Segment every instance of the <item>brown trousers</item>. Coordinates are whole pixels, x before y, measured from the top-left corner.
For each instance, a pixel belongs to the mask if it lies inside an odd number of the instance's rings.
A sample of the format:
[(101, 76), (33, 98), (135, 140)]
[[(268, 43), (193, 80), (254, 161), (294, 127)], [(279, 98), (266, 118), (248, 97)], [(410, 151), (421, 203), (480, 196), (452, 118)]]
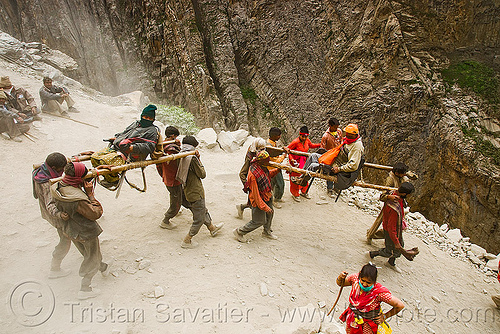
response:
[(79, 274), (82, 277), (81, 288), (82, 291), (91, 291), (90, 285), (93, 277), (98, 271), (102, 271), (106, 269), (107, 265), (102, 262), (102, 255), (100, 249), (99, 240), (97, 236), (96, 238), (84, 241), (83, 242), (74, 240), (73, 241), (74, 244), (83, 256), (84, 258), (82, 262), (80, 267)]

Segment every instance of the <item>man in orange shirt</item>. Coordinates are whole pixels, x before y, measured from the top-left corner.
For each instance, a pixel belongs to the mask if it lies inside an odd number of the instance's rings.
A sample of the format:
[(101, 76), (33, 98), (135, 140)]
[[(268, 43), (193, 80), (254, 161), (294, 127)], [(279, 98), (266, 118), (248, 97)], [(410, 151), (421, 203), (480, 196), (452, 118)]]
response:
[[(338, 128), (340, 124), (339, 120), (335, 118), (330, 118), (328, 122), (329, 128), (325, 132), (322, 137), (321, 143), (321, 147), (327, 151), (331, 149), (335, 148), (341, 145), (343, 140), (342, 133)], [(327, 191), (328, 195), (332, 197), (334, 196), (333, 191), (333, 187), (334, 185), (332, 181), (327, 181)]]
[[(308, 139), (309, 133), (308, 126), (302, 126), (299, 131), (299, 137), (295, 139), (288, 145), (288, 149), (297, 151), (308, 152), (309, 148), (319, 148), (321, 144), (313, 143)], [(295, 201), (300, 202), (299, 195), (304, 197), (310, 200), (310, 196), (307, 194), (308, 184), (302, 185), (296, 184), (290, 181), (290, 191)], [(307, 156), (302, 156), (291, 154), (289, 154), (289, 160), (292, 165), (299, 168), (303, 168), (307, 159)], [(295, 177), (302, 176), (298, 173), (290, 172), (290, 178)]]
[(270, 172), (266, 167), (270, 160), (268, 151), (260, 151), (255, 158), (252, 159), (247, 178), (247, 186), (249, 190), (249, 201), (252, 207), (252, 220), (243, 226), (235, 229), (233, 232), (237, 240), (241, 242), (245, 242), (245, 235), (263, 225), (264, 230), (261, 236), (274, 240), (278, 238), (272, 233), (271, 226), (273, 215), (273, 204), (272, 195), (271, 178), (278, 173), (278, 169), (272, 169)]

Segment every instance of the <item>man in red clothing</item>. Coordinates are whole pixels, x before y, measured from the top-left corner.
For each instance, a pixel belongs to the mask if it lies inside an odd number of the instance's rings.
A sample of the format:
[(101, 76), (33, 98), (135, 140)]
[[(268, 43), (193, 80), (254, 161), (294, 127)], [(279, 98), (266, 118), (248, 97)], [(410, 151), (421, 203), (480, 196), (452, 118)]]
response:
[[(308, 152), (309, 148), (319, 148), (321, 144), (317, 143), (312, 143), (308, 137), (309, 135), (309, 131), (307, 126), (302, 126), (299, 131), (299, 137), (295, 139), (288, 145), (288, 149), (297, 151)], [(310, 196), (307, 194), (308, 184), (302, 185), (296, 184), (290, 181), (290, 191), (295, 201), (300, 202), (299, 195), (304, 197), (310, 200)], [(291, 154), (289, 154), (289, 160), (292, 165), (299, 168), (303, 168), (307, 159), (307, 156), (302, 156)], [(300, 176), (302, 174), (291, 172), (290, 175), (291, 178)]]
[(271, 182), (271, 178), (275, 176), (279, 170), (275, 168), (269, 171), (266, 167), (269, 163), (270, 158), (268, 152), (264, 150), (259, 152), (251, 162), (247, 178), (247, 186), (249, 190), (249, 201), (252, 207), (252, 220), (240, 228), (236, 228), (233, 232), (237, 240), (241, 242), (245, 242), (244, 235), (256, 229), (262, 225), (264, 229), (262, 236), (273, 240), (278, 238), (272, 233), (271, 226), (273, 215), (273, 203)]
[[(172, 161), (168, 161), (161, 164), (157, 164), (157, 170), (166, 186), (169, 193), (170, 201), (169, 208), (165, 214), (163, 220), (159, 226), (165, 229), (173, 229), (178, 227), (169, 221), (169, 220), (177, 215), (182, 205), (182, 187), (180, 182), (176, 178), (178, 163), (177, 159)], [(179, 130), (171, 125), (165, 128), (165, 136), (166, 140), (176, 140), (176, 143), (167, 145), (164, 149), (166, 155), (180, 153), (180, 142), (176, 139), (179, 134)]]
[(405, 182), (391, 195), (395, 195), (394, 200), (387, 200), (384, 205), (383, 210), (383, 227), (385, 239), (385, 248), (383, 248), (378, 251), (369, 251), (370, 258), (374, 258), (376, 256), (388, 257), (389, 259), (387, 263), (389, 267), (400, 273), (400, 269), (395, 264), (395, 259), (403, 254), (407, 259), (411, 259), (415, 255), (410, 254), (403, 248), (404, 244), (403, 237), (402, 237), (404, 213), (404, 199), (414, 191), (414, 187), (410, 182)]

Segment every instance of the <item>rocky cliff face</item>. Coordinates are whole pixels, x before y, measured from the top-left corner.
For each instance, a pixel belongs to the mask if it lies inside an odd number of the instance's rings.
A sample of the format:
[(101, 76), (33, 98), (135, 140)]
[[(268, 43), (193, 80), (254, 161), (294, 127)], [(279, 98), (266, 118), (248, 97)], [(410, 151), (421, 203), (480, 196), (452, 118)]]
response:
[[(459, 88), (447, 89), (441, 77), (441, 70), (458, 61), (470, 59), (486, 63), (498, 72), (500, 68), (500, 4), (496, 1), (426, 0), (374, 1), (370, 0), (222, 1), (197, 0), (143, 1), (89, 0), (82, 2), (70, 0), (62, 1), (0, 0), (2, 4), (0, 28), (26, 41), (43, 40), (51, 47), (69, 54), (79, 62), (80, 70), (76, 75), (96, 88), (108, 92), (105, 87), (121, 92), (130, 86), (153, 89), (159, 97), (184, 106), (196, 115), (199, 125), (230, 129), (247, 126), (254, 134), (264, 134), (270, 126), (278, 126), (285, 130), (285, 139), (291, 139), (300, 125), (307, 124), (312, 130), (312, 138), (318, 140), (324, 130), (327, 119), (335, 115), (342, 123), (355, 122), (359, 124), (366, 149), (367, 161), (388, 164), (404, 161), (421, 175), (412, 206), (434, 221), (460, 227), (471, 240), (495, 252), (500, 251), (500, 172), (497, 164), (483, 154), (480, 143), (500, 146), (498, 112), (480, 97)], [(475, 129), (475, 141), (465, 134)], [(148, 84), (143, 79), (143, 73), (148, 73)]]

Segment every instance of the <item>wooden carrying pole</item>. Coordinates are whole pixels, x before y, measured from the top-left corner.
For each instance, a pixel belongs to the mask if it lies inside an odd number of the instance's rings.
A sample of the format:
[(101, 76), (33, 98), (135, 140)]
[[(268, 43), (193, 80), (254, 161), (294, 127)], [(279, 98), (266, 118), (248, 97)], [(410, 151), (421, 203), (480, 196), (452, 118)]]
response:
[[(78, 162), (87, 161), (91, 159), (91, 155), (75, 155), (77, 156), (73, 156), (70, 158), (70, 162)], [(165, 141), (161, 143), (164, 145), (166, 145), (175, 143), (175, 140), (169, 140), (171, 141)], [(33, 169), (36, 169), (40, 167), (42, 165), (40, 164), (33, 164)]]
[[(390, 171), (394, 170), (392, 166), (388, 166), (371, 163), (365, 162), (364, 167), (372, 168), (377, 169)], [(271, 153), (272, 152), (278, 152), (285, 153), (284, 149), (271, 146), (266, 146), (266, 150)], [(310, 153), (306, 152), (291, 150), (290, 149), (290, 153), (296, 155), (309, 157)]]
[[(277, 163), (270, 161), (269, 164), (270, 166), (286, 170), (290, 172), (294, 172), (302, 174), (307, 174), (312, 177), (324, 179), (329, 181), (336, 182), (337, 180), (336, 176), (327, 175), (302, 169), (290, 166)], [(389, 187), (378, 185), (370, 184), (359, 181), (355, 181), (352, 186), (357, 186), (365, 188), (369, 188), (378, 190), (383, 191), (393, 191), (398, 189), (396, 188)]]
[[(82, 178), (87, 179), (96, 177), (100, 175), (104, 175), (126, 171), (132, 169), (145, 167), (154, 164), (159, 164), (165, 162), (174, 160), (186, 157), (190, 155), (194, 155), (197, 151), (190, 151), (181, 153), (164, 156), (159, 158), (155, 160), (149, 160), (139, 161), (133, 162), (118, 166), (111, 167), (111, 169), (90, 169), (87, 174)], [(62, 180), (62, 177), (50, 179), (51, 184)]]

